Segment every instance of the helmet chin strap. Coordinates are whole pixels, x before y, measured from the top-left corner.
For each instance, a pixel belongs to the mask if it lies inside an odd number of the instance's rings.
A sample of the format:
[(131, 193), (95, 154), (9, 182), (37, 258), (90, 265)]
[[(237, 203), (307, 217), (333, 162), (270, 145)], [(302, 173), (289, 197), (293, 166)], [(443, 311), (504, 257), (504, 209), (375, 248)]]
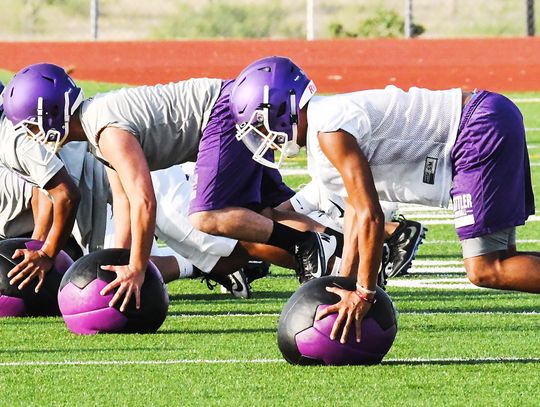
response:
[(291, 92), (290, 96), (291, 110), (291, 122), (292, 138), (285, 143), (283, 147), (283, 153), (285, 157), (290, 158), (294, 157), (298, 155), (301, 147), (297, 144), (298, 122), (298, 114), (296, 108), (296, 96), (294, 92)]

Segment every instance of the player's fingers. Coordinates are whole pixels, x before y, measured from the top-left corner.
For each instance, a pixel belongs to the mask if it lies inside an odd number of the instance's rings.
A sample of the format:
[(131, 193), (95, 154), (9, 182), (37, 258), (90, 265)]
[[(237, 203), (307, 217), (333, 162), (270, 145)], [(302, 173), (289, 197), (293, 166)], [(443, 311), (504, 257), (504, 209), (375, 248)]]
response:
[(35, 292), (38, 293), (41, 289), (44, 283), (45, 277), (44, 275), (39, 275), (38, 278), (38, 282), (35, 289)]
[(359, 343), (361, 342), (361, 320), (356, 320), (355, 323), (355, 330), (356, 342)]
[(24, 253), (21, 249), (16, 249), (12, 256), (12, 259), (15, 259), (25, 254)]
[(11, 278), (10, 283), (10, 285), (15, 285), (25, 278), (27, 274), (31, 272), (31, 267), (27, 264), (25, 267), (12, 269), (8, 274), (8, 278)]
[(344, 313), (342, 312), (340, 312), (337, 317), (334, 323), (330, 334), (330, 338), (331, 340), (335, 340), (337, 337), (337, 333), (338, 333), (341, 326), (345, 317)]
[(351, 324), (353, 319), (351, 314), (349, 313), (350, 314), (345, 314), (347, 315), (345, 323), (343, 327), (341, 338), (340, 342), (343, 344), (346, 343), (348, 334), (350, 329)]
[(132, 290), (133, 290), (131, 286), (127, 286), (129, 287), (125, 290), (125, 293), (123, 301), (120, 307), (120, 311), (123, 312), (124, 312), (127, 307), (132, 295)]
[(7, 277), (10, 278), (21, 273), (21, 271), (27, 268), (28, 267), (28, 263), (24, 260), (23, 261), (15, 266), (8, 272)]
[(121, 284), (121, 282), (117, 279), (115, 279), (101, 290), (99, 294), (103, 296), (106, 295), (109, 293)]
[(32, 281), (35, 276), (35, 274), (36, 273), (32, 272), (27, 275), (27, 277), (19, 284), (18, 289), (20, 290), (24, 289), (24, 287)]
[(115, 266), (109, 265), (104, 265), (100, 267), (102, 268), (100, 269), (108, 271), (113, 271), (114, 273), (115, 269)]
[(136, 309), (140, 309), (141, 302), (140, 287), (138, 286), (136, 286), (135, 291), (136, 305)]
[(315, 319), (316, 321), (320, 320), (330, 314), (337, 312), (339, 309), (340, 308), (336, 306), (338, 305), (331, 305), (322, 310), (317, 313)]
[(109, 307), (113, 307), (116, 303), (121, 297), (125, 291), (126, 289), (124, 285), (120, 285), (112, 298), (109, 303)]

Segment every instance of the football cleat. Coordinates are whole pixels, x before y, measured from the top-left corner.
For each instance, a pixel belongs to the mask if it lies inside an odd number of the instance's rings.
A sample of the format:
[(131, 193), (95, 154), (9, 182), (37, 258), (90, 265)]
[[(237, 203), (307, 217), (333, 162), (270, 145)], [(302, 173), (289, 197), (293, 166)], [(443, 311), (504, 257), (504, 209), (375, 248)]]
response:
[(234, 297), (239, 298), (247, 299), (251, 298), (251, 287), (242, 269), (241, 269), (233, 273), (225, 276), (223, 276), (212, 272), (208, 273), (203, 273), (197, 270), (198, 277), (201, 277), (201, 282), (206, 282), (208, 289), (213, 290), (219, 284), (222, 288), (222, 292), (231, 293)]
[(258, 279), (266, 277), (270, 273), (269, 269), (271, 264), (265, 261), (257, 260), (250, 260), (246, 266), (241, 269), (245, 275), (249, 284)]
[(377, 278), (377, 285), (386, 291), (387, 277), (387, 271), (389, 267), (391, 271), (390, 250), (388, 244), (384, 243), (383, 246), (383, 250), (381, 264)]
[(331, 270), (328, 269), (328, 261), (336, 251), (337, 243), (335, 236), (329, 235), (325, 233), (316, 232), (312, 232), (309, 238), (295, 245), (295, 257), (297, 265), (296, 272), (301, 284), (313, 279), (330, 274)]
[(415, 257), (418, 249), (424, 238), (427, 230), (421, 223), (415, 221), (407, 220), (401, 215), (397, 220), (400, 224), (390, 238), (386, 240), (389, 250), (389, 260), (384, 269), (385, 274), (387, 278), (395, 277), (401, 275), (406, 274), (411, 265), (412, 261)]

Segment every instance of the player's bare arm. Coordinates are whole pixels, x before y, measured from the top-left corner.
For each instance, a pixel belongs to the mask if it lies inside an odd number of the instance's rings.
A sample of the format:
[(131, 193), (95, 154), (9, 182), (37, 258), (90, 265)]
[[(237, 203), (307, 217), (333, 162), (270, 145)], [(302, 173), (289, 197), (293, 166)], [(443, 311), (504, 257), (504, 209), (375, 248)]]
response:
[(105, 270), (113, 271), (117, 274), (117, 278), (102, 290), (102, 294), (106, 294), (116, 288), (118, 288), (109, 305), (113, 306), (123, 295), (123, 301), (119, 310), (123, 311), (127, 305), (132, 295), (136, 297), (136, 307), (140, 308), (140, 290), (144, 280), (144, 276), (151, 249), (156, 220), (156, 202), (149, 169), (144, 154), (140, 145), (132, 134), (124, 130), (112, 127), (108, 127), (102, 132), (98, 142), (101, 151), (104, 157), (114, 169), (129, 200), (130, 212), (131, 240), (131, 246), (130, 260), (128, 266), (102, 266)]
[(113, 197), (113, 207), (115, 234), (115, 246), (118, 248), (129, 248), (131, 243), (130, 209), (130, 205), (129, 200), (116, 171), (108, 167), (106, 171)]
[(39, 281), (36, 287), (36, 293), (41, 287), (45, 275), (51, 268), (57, 254), (66, 243), (71, 233), (73, 227), (78, 206), (80, 199), (80, 193), (65, 168), (61, 168), (44, 187), (52, 199), (53, 205), (53, 218), (51, 227), (43, 244), (42, 248), (36, 251), (23, 249), (16, 250), (13, 255), (13, 259), (24, 255), (24, 259), (7, 274), (10, 279), (10, 284), (15, 285), (17, 284), (20, 289), (25, 287), (33, 278), (38, 278)]
[(53, 217), (53, 201), (47, 196), (45, 192), (36, 187), (32, 188), (32, 196), (31, 203), (34, 222), (34, 227), (31, 238), (37, 240), (44, 241), (46, 238), (52, 225)]
[[(340, 302), (327, 308), (317, 316), (319, 319), (331, 313), (339, 312), (330, 337), (335, 338), (340, 327), (344, 324), (340, 341), (345, 342), (350, 328), (354, 321), (357, 342), (361, 340), (360, 322), (369, 309), (374, 298), (377, 276), (381, 258), (384, 235), (384, 216), (378, 198), (370, 168), (366, 158), (351, 135), (343, 130), (334, 132), (318, 133), (318, 139), (322, 150), (341, 175), (348, 195), (349, 202), (353, 209), (356, 216), (356, 223), (351, 226), (356, 228), (358, 232), (358, 243), (357, 247), (347, 246), (347, 250), (357, 250), (361, 255), (358, 263), (357, 282), (357, 292), (349, 291), (338, 288), (328, 288), (342, 298)], [(345, 258), (352, 255), (344, 253)]]

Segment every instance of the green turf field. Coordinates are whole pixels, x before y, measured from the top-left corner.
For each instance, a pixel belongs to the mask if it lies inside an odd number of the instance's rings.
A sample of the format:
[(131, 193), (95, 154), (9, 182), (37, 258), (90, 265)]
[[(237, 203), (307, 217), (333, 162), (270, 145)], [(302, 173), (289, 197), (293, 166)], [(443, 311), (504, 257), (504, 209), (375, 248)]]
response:
[[(169, 285), (170, 303), (169, 316), (156, 335), (101, 335), (85, 337), (71, 335), (60, 318), (7, 319), (0, 321), (0, 405), (187, 405), (382, 406), (406, 405), (413, 406), (491, 406), (496, 405), (537, 406), (540, 402), (540, 296), (473, 288), (467, 281), (461, 264), (460, 249), (454, 233), (450, 212), (406, 205), (402, 210), (406, 217), (419, 219), (429, 227), (426, 243), (422, 245), (409, 276), (389, 280), (388, 290), (399, 312), (399, 330), (393, 347), (381, 365), (370, 367), (294, 367), (283, 361), (276, 344), (276, 328), (281, 308), (298, 286), (290, 271), (272, 267), (270, 277), (253, 283), (254, 299), (238, 300), (217, 291), (212, 292), (197, 280), (177, 281)], [(525, 116), (536, 196), (540, 197), (540, 94), (512, 94)], [(539, 221), (535, 218), (518, 232), (518, 246), (528, 250), (540, 250)], [(287, 180), (294, 188), (310, 180), (307, 175), (288, 175)], [(289, 163), (288, 168), (304, 168), (305, 157)], [(84, 84), (87, 95), (95, 92), (95, 84)]]

